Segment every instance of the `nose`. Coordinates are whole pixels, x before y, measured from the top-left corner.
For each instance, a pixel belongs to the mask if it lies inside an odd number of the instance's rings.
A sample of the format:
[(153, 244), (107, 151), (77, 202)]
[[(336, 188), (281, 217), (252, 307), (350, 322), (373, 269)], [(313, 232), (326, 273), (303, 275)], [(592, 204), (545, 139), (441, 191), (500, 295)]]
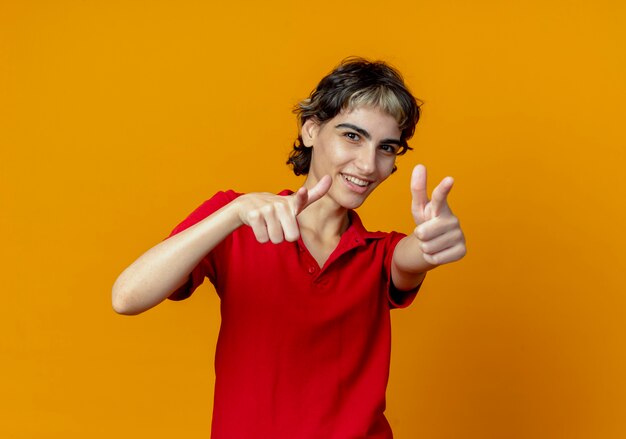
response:
[(375, 171), (376, 163), (376, 152), (375, 148), (363, 146), (359, 150), (356, 162), (356, 165), (360, 172), (361, 172), (365, 175), (370, 175)]

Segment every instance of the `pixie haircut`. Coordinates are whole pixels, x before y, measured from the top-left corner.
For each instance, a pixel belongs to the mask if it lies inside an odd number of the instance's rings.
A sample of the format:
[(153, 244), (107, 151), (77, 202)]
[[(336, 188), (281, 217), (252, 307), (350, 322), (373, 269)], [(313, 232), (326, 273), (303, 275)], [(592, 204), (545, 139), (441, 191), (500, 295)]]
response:
[[(395, 118), (401, 131), (401, 146), (396, 155), (401, 155), (412, 149), (406, 142), (413, 136), (420, 114), (420, 107), (422, 103), (412, 95), (404, 83), (402, 76), (396, 69), (381, 61), (369, 61), (362, 58), (352, 57), (344, 60), (333, 71), (323, 78), (308, 98), (296, 105), (293, 112), (297, 114), (300, 127), (310, 118), (322, 124), (338, 115), (341, 111), (354, 109), (360, 106), (370, 106), (378, 108)], [(306, 175), (309, 171), (312, 154), (312, 148), (304, 145), (300, 134), (294, 143), (287, 164), (293, 166), (294, 175)]]

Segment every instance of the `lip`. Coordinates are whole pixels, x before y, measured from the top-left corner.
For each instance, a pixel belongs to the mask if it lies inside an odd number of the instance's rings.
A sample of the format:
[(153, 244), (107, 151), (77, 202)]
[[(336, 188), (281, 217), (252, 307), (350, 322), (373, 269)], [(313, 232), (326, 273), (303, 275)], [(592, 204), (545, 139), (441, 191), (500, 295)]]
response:
[[(368, 191), (371, 186), (373, 182), (370, 180), (355, 176), (355, 175), (343, 173), (340, 173), (340, 177), (343, 182), (350, 190), (359, 194), (362, 194)], [(345, 178), (347, 176), (357, 178), (360, 180), (366, 181), (368, 184), (365, 186), (360, 186), (350, 181)]]

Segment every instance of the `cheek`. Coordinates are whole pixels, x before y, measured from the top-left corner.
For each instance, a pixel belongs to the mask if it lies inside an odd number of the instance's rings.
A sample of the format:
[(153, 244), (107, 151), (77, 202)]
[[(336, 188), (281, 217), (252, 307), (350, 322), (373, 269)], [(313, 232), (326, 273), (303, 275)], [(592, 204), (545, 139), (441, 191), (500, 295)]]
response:
[(319, 154), (316, 160), (325, 165), (333, 165), (340, 166), (348, 162), (354, 158), (351, 155), (348, 150), (337, 145), (330, 144), (325, 146), (323, 150), (319, 150)]
[(396, 161), (394, 156), (392, 159), (388, 160), (383, 160), (379, 168), (381, 171), (381, 176), (385, 179), (389, 177), (393, 172), (395, 165)]

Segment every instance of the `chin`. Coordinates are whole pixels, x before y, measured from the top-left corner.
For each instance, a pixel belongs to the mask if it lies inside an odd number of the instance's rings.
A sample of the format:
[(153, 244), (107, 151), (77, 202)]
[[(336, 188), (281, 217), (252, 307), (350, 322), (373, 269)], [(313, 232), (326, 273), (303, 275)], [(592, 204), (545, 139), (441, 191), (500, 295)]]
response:
[(356, 203), (342, 203), (341, 206), (346, 209), (349, 210), (354, 210), (359, 208), (363, 203), (363, 201)]
[(369, 195), (369, 193), (361, 195), (355, 196), (346, 196), (338, 198), (337, 200), (341, 206), (344, 208), (353, 210), (359, 208), (365, 202)]

